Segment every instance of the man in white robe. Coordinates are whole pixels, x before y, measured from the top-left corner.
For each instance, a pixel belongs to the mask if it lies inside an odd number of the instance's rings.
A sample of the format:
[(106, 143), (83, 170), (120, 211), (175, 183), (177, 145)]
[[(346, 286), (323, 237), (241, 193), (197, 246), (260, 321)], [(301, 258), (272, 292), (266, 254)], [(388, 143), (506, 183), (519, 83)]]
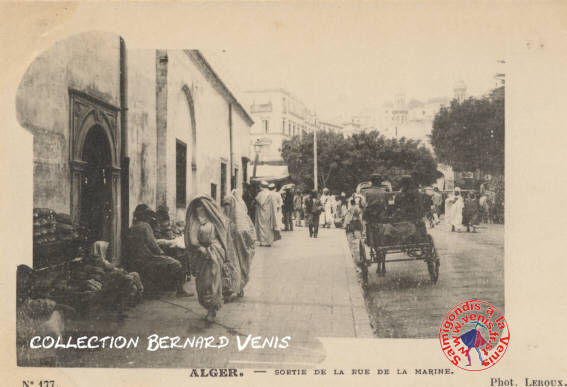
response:
[(256, 199), (255, 226), (257, 234), (257, 239), (261, 246), (271, 246), (274, 241), (276, 232), (280, 233), (277, 220), (277, 209), (273, 193), (268, 188), (268, 184), (265, 182), (261, 182), (261, 191), (257, 194)]
[(333, 218), (334, 198), (333, 196), (329, 194), (329, 190), (326, 188), (324, 188), (321, 197), (320, 201), (324, 208), (324, 212), (321, 214), (320, 221), (320, 226), (330, 228), (333, 222)]
[(464, 202), (462, 197), (460, 188), (456, 187), (454, 191), (453, 195), (446, 199), (445, 206), (445, 219), (447, 223), (451, 226), (451, 231), (453, 232), (461, 228), (462, 222), (462, 213), (464, 206)]
[[(283, 200), (282, 196), (276, 189), (276, 187), (274, 183), (270, 183), (268, 187), (273, 197), (273, 201), (274, 201), (276, 208), (276, 218), (278, 229), (277, 228), (278, 231), (282, 230), (284, 226), (283, 223), (283, 212), (282, 208), (283, 204)], [(278, 238), (275, 239), (278, 240)]]

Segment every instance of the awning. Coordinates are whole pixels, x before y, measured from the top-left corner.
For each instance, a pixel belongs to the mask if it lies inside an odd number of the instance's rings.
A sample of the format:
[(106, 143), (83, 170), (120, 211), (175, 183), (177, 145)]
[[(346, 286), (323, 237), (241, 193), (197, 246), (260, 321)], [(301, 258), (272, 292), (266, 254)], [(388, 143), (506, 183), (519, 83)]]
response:
[(287, 165), (276, 165), (258, 164), (256, 172), (256, 177), (253, 176), (254, 168), (253, 164), (249, 164), (248, 171), (251, 181), (260, 181), (264, 180), (270, 182), (283, 180), (289, 177), (289, 173)]

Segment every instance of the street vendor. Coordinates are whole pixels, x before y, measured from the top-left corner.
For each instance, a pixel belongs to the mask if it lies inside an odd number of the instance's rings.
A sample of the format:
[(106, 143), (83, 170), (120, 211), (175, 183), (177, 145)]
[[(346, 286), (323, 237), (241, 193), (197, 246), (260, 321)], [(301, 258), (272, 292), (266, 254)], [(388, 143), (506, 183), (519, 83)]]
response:
[(139, 273), (145, 289), (155, 291), (162, 290), (168, 286), (175, 287), (177, 296), (182, 297), (191, 296), (192, 294), (185, 292), (183, 287), (185, 276), (181, 263), (173, 258), (167, 256), (159, 246), (155, 238), (151, 225), (156, 223), (156, 217), (154, 212), (145, 204), (141, 204), (136, 207), (133, 216), (133, 223), (127, 233), (125, 243), (125, 254), (127, 258), (128, 270), (133, 270)]

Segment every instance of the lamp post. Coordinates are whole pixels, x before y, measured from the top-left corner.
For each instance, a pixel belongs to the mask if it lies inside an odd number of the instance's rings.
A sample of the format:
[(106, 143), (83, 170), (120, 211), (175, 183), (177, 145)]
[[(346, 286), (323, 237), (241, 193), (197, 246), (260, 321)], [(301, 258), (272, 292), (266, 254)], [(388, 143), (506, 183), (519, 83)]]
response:
[(260, 140), (258, 138), (254, 144), (255, 157), (254, 162), (253, 174), (253, 178), (257, 177), (256, 176), (257, 169), (257, 165), (259, 161), (259, 156), (262, 149), (262, 144)]
[(314, 127), (314, 144), (313, 148), (314, 156), (314, 190), (317, 191), (318, 189), (318, 178), (317, 157), (317, 126), (318, 124), (317, 119), (315, 116)]

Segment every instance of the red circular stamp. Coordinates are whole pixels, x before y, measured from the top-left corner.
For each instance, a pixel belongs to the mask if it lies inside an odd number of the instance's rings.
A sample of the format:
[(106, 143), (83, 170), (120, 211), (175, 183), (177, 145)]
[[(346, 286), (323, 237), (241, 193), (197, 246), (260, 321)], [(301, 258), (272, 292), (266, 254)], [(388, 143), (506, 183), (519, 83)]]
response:
[(480, 371), (492, 367), (503, 357), (509, 345), (510, 335), (508, 325), (504, 316), (496, 307), (484, 301), (476, 300), (470, 300), (456, 305), (443, 319), (439, 332), (439, 339), (442, 350), (451, 363), (460, 368), (469, 371)]

